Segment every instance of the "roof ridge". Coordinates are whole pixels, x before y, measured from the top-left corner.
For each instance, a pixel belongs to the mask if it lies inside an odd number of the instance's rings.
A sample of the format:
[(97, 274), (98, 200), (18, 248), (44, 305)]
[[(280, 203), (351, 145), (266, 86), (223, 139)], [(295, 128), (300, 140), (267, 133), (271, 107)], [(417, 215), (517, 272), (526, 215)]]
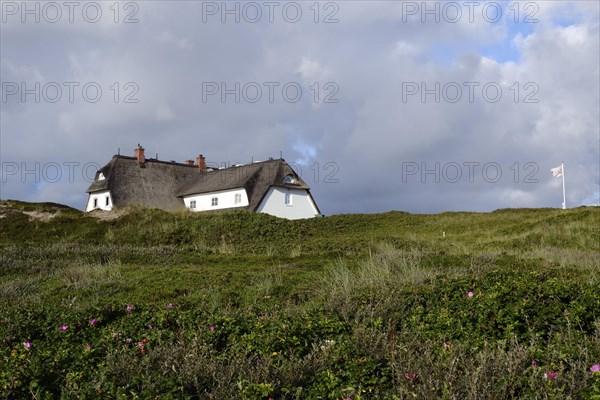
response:
[(231, 165), (227, 167), (223, 168), (215, 168), (214, 167), (212, 171), (205, 171), (211, 173), (209, 172), (225, 171), (229, 169), (245, 167), (252, 166), (260, 164), (273, 163), (278, 162), (282, 163), (286, 163), (285, 159), (281, 158), (278, 159), (274, 159), (259, 161), (253, 161), (249, 163), (244, 164), (240, 163), (239, 165)]
[[(192, 165), (185, 163), (178, 162), (174, 161), (160, 160), (156, 158), (145, 158), (145, 162), (161, 163), (169, 165), (175, 165), (187, 167), (193, 167), (198, 168), (198, 165), (194, 164)], [(113, 158), (128, 160), (137, 160), (137, 158), (136, 157), (120, 155), (114, 155)]]
[[(252, 161), (248, 163), (241, 163), (238, 165), (234, 164), (224, 168), (212, 167), (209, 166), (210, 171), (205, 171), (208, 172), (223, 171), (228, 169), (237, 168), (259, 164), (274, 163), (278, 162), (282, 163), (286, 163), (285, 159), (281, 158), (273, 159), (269, 159), (260, 161)], [(199, 167), (195, 164), (191, 165), (183, 162), (170, 161), (164, 160), (160, 160), (157, 158), (145, 158), (145, 162), (149, 162), (160, 163), (171, 165), (178, 165), (188, 167)], [(111, 158), (115, 159), (134, 160), (138, 159), (134, 156), (129, 156), (118, 154), (116, 154)]]

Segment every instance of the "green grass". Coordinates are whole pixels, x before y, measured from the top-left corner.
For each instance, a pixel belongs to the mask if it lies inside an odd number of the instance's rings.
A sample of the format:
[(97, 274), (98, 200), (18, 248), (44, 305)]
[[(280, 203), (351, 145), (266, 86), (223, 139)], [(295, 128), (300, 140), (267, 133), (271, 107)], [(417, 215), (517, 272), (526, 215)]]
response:
[[(61, 205), (0, 202), (0, 397), (5, 398), (93, 398), (392, 399), (501, 399), (505, 398), (600, 399), (600, 374), (590, 372), (590, 366), (600, 363), (600, 208), (499, 210), (492, 213), (447, 213), (435, 215), (413, 215), (401, 212), (367, 215), (342, 215), (310, 220), (290, 221), (244, 212), (213, 214), (169, 213), (132, 207), (117, 219), (104, 221)], [(555, 380), (543, 375), (556, 372)]]

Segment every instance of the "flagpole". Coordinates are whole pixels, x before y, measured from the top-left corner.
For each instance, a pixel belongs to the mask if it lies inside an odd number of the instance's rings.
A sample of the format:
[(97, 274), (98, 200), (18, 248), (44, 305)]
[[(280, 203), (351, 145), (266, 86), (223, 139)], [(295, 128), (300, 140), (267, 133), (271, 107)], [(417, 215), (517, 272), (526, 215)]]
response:
[(563, 193), (563, 204), (562, 202), (563, 207), (561, 208), (566, 209), (566, 200), (565, 181), (565, 177), (564, 162), (561, 162), (562, 179)]

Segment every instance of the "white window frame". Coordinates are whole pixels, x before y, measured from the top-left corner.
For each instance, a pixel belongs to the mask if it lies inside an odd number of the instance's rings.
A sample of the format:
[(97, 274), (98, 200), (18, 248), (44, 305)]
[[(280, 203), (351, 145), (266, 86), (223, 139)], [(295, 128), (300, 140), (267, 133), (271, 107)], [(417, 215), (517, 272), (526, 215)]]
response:
[(211, 200), (211, 206), (216, 207), (214, 206), (218, 206), (218, 197), (212, 197)]
[(111, 197), (107, 196), (105, 198), (105, 206), (109, 206), (110, 204), (110, 198)]
[(94, 209), (98, 208), (98, 198), (96, 197), (94, 197), (93, 202), (93, 207)]
[(196, 200), (191, 200), (190, 203), (190, 207), (188, 208), (192, 209), (195, 209), (196, 207)]
[(240, 204), (242, 201), (242, 195), (240, 193), (236, 193), (234, 196), (234, 204)]
[(285, 193), (285, 196), (284, 201), (286, 206), (293, 206), (292, 193), (287, 192), (289, 193)]

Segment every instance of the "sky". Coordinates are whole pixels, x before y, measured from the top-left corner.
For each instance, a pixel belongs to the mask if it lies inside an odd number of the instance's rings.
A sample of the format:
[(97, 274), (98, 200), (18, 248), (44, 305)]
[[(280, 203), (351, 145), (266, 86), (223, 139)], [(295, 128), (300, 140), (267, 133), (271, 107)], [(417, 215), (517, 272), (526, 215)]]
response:
[(1, 91), (0, 132), (1, 198), (64, 203), (82, 210), (88, 197), (85, 192), (96, 172), (116, 154), (131, 155), (139, 142), (146, 150), (146, 156), (182, 162), (203, 153), (211, 166), (225, 166), (283, 156), (309, 185), (316, 201), (324, 215), (400, 210), (415, 213), (436, 213), (448, 211), (490, 211), (503, 208), (562, 207), (562, 178), (553, 178), (550, 169), (564, 164), (567, 207), (600, 204), (600, 3), (596, 1), (343, 1), (113, 1), (81, 2), (1, 1), (0, 53)]

